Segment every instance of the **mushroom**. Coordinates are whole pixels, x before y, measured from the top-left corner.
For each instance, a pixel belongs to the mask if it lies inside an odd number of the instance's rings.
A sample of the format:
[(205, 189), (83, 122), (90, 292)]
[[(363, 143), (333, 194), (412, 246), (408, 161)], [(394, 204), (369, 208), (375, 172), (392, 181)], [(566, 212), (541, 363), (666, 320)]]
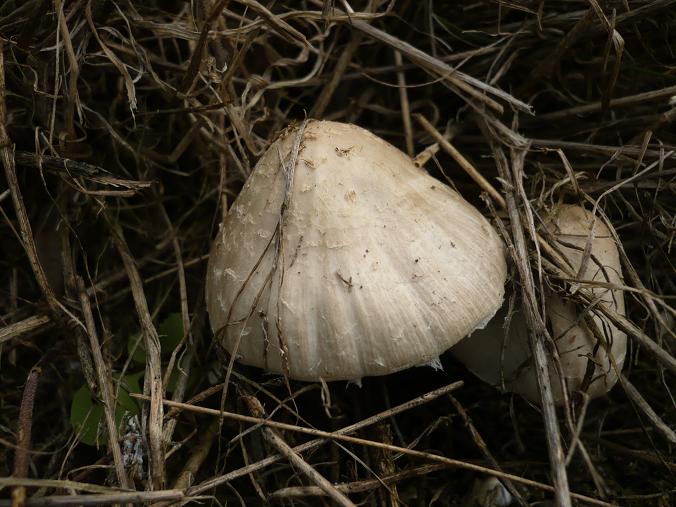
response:
[(222, 224), (209, 258), (206, 293), (211, 326), (223, 345), (238, 361), (298, 380), (358, 380), (365, 376), (382, 375), (437, 360), (439, 355), (493, 316), (503, 303), (506, 268), (502, 244), (487, 220), (457, 193), (414, 165), (411, 159), (396, 148), (360, 127), (335, 122), (310, 120), (286, 129), (262, 156)]
[[(555, 403), (564, 404), (561, 376), (565, 379), (568, 395), (582, 389), (591, 397), (598, 397), (608, 392), (617, 381), (618, 376), (607, 351), (596, 339), (584, 321), (584, 311), (564, 296), (546, 288), (545, 302), (548, 325), (557, 348), (562, 376), (557, 373), (552, 363), (549, 371)], [(540, 397), (529, 345), (528, 332), (524, 319), (517, 309), (506, 323), (508, 311), (506, 303), (489, 325), (453, 347), (452, 354), (467, 366), (469, 370), (486, 382), (519, 394), (533, 402), (539, 402)], [(546, 225), (558, 242), (560, 249), (576, 272), (580, 270), (589, 238), (590, 254), (579, 278), (583, 287), (586, 281), (601, 282), (589, 286), (599, 305), (605, 305), (624, 315), (623, 290), (614, 287), (622, 285), (621, 267), (617, 247), (607, 227), (590, 213), (579, 206), (562, 205), (549, 216)], [(626, 335), (591, 308), (594, 321), (610, 345), (610, 352), (618, 368), (622, 367), (626, 352)], [(503, 328), (508, 323), (508, 332)]]

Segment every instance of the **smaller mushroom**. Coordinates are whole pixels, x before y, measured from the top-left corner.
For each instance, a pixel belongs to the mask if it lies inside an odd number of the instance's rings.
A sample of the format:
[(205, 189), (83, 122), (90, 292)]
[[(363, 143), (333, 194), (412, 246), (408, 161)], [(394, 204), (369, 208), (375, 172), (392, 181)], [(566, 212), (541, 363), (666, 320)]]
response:
[[(538, 403), (540, 399), (525, 320), (517, 309), (507, 323), (508, 307), (506, 303), (486, 328), (479, 330), (452, 348), (452, 353), (476, 375), (489, 384), (521, 395), (532, 402)], [(624, 315), (625, 308), (622, 289), (614, 288), (623, 284), (618, 250), (610, 232), (600, 219), (595, 220), (591, 213), (578, 206), (562, 205), (550, 215), (545, 225), (558, 241), (560, 249), (576, 272), (580, 271), (588, 238), (590, 242), (590, 255), (580, 276), (582, 286), (591, 290), (600, 305), (605, 305)], [(618, 375), (604, 346), (598, 343), (585, 323), (581, 308), (559, 293), (546, 289), (545, 299), (547, 322), (558, 352), (562, 376), (565, 380), (568, 395), (583, 389), (591, 398), (605, 395), (617, 381)], [(610, 345), (610, 352), (618, 369), (622, 368), (626, 352), (626, 335), (591, 308), (594, 321)], [(551, 362), (550, 375), (555, 403), (561, 405), (565, 401), (560, 378)], [(585, 282), (597, 282), (586, 286)], [(508, 324), (508, 332), (503, 328)]]

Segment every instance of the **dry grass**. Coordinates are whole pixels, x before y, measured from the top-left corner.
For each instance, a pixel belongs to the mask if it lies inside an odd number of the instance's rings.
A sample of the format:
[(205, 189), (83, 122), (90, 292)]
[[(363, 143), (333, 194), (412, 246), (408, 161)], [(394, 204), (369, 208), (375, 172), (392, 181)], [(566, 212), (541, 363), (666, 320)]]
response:
[[(6, 0), (0, 7), (0, 156), (6, 177), (0, 185), (0, 477), (0, 505), (51, 505), (205, 501), (215, 504), (329, 505), (329, 497), (343, 505), (459, 505), (475, 477), (497, 475), (523, 505), (549, 500), (602, 505), (672, 505), (676, 498), (674, 360), (675, 319), (676, 147), (675, 0), (610, 0), (433, 2), (197, 0), (193, 1)], [(532, 407), (518, 397), (500, 394), (475, 379), (450, 357), (442, 357), (445, 373), (419, 368), (382, 378), (365, 379), (363, 387), (289, 382), (237, 365), (227, 373), (228, 358), (214, 345), (204, 306), (205, 262), (216, 228), (261, 154), (288, 123), (310, 117), (358, 123), (401, 148), (497, 222), (513, 254), (513, 284), (534, 329), (534, 347), (546, 362), (547, 331), (540, 310), (543, 287), (574, 287), (576, 278), (540, 219), (558, 202), (581, 203), (611, 227), (622, 253), (627, 318), (605, 309), (605, 316), (632, 337), (622, 381), (608, 396), (585, 405), (574, 399), (565, 410)], [(71, 404), (81, 386), (88, 386), (101, 417), (96, 446), (81, 443), (70, 421)], [(120, 425), (116, 407), (133, 374), (143, 377), (138, 418)], [(172, 314), (186, 331), (170, 347), (159, 328)], [(573, 298), (583, 307), (593, 304), (591, 294), (580, 288)], [(129, 344), (144, 349), (140, 360), (135, 359)]]

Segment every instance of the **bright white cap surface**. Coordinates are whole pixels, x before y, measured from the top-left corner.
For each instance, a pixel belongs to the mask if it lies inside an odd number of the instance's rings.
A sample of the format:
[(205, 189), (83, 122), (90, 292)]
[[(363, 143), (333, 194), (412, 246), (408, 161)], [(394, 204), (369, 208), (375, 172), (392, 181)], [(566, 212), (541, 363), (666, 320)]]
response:
[(492, 316), (502, 304), (506, 269), (502, 244), (486, 219), (454, 191), (415, 166), (408, 156), (378, 137), (357, 126), (325, 121), (310, 121), (299, 127), (288, 129), (264, 154), (229, 212), (214, 243), (208, 267), (207, 302), (211, 325), (228, 351), (241, 362), (301, 380), (335, 380), (385, 374), (430, 362)]

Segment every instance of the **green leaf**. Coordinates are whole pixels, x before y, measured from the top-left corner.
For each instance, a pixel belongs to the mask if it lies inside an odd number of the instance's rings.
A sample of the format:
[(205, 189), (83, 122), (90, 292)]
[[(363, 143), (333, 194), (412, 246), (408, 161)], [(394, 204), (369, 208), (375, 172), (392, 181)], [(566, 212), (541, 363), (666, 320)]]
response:
[(145, 352), (142, 334), (138, 334), (133, 334), (128, 337), (127, 346), (128, 353), (131, 355), (133, 361), (140, 364), (145, 364)]
[[(141, 391), (139, 380), (143, 376), (143, 372), (139, 372), (137, 373), (123, 376), (120, 385), (118, 396), (116, 411), (120, 409), (125, 410), (134, 414), (138, 414), (140, 411), (139, 406), (136, 400), (130, 397), (129, 393), (139, 394)], [(115, 380), (117, 383), (117, 378)]]
[[(159, 325), (157, 329), (159, 337), (161, 349), (164, 354), (171, 354), (178, 345), (183, 337), (184, 331), (182, 323), (182, 318), (180, 313), (170, 313)], [(129, 336), (127, 343), (127, 349), (133, 360), (140, 364), (144, 364), (146, 359), (144, 342), (141, 334), (134, 334)]]
[(176, 388), (179, 377), (182, 373), (178, 369), (178, 365), (174, 365), (174, 367), (172, 370), (167, 383), (166, 388), (167, 393), (172, 394)]
[(171, 353), (178, 345), (183, 337), (184, 332), (181, 314), (179, 313), (171, 313), (159, 324), (158, 331), (162, 352)]
[(88, 445), (96, 445), (97, 441), (99, 425), (103, 417), (103, 410), (101, 406), (95, 403), (87, 386), (83, 385), (74, 395), (71, 406), (70, 421), (80, 441)]
[[(80, 442), (94, 446), (101, 438), (107, 445), (107, 440), (103, 439), (104, 429), (99, 433), (99, 428), (104, 418), (104, 409), (93, 397), (87, 386), (83, 384), (74, 395), (71, 406), (70, 421), (73, 428), (77, 434)], [(141, 410), (136, 400), (130, 397), (129, 393), (141, 393), (140, 382), (143, 372), (122, 376), (114, 418), (118, 429), (125, 413), (138, 414)], [(116, 384), (119, 377), (115, 375), (114, 379)]]

